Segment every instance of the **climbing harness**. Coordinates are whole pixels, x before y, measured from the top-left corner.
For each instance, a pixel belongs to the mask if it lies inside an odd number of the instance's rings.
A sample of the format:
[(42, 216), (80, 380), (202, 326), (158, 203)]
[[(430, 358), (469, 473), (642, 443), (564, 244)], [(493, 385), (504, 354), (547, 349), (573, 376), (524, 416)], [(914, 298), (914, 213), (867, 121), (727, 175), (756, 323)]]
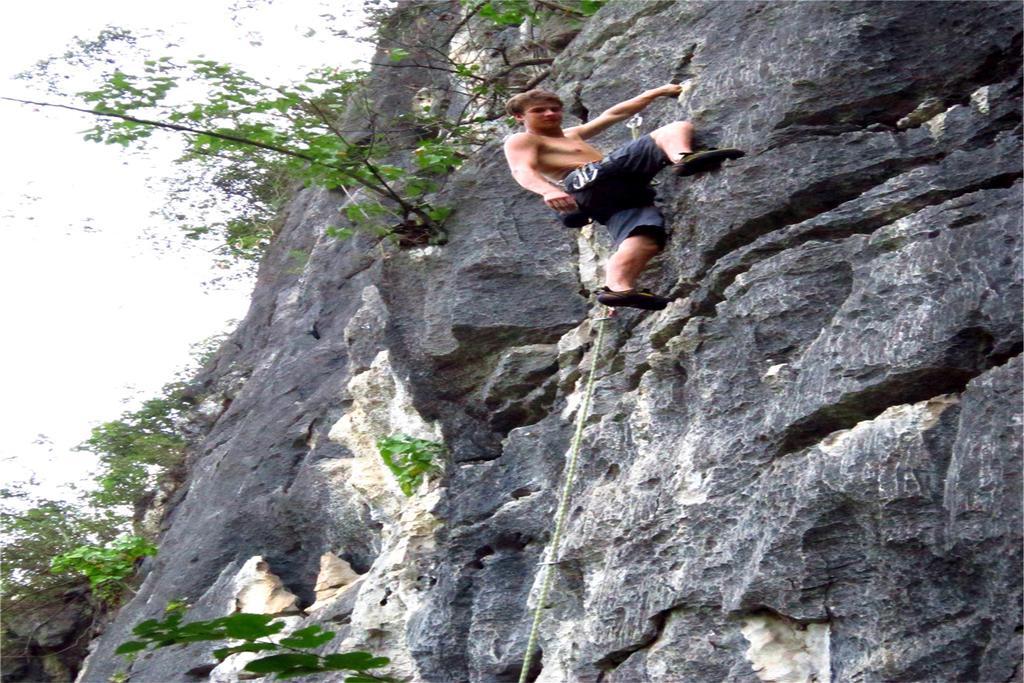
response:
[(597, 162), (591, 162), (579, 168), (566, 177), (565, 185), (568, 191), (580, 191), (590, 183), (597, 177), (599, 170), (599, 166)]
[[(637, 113), (626, 122), (626, 127), (630, 129), (632, 140), (635, 141), (639, 139), (640, 135), (640, 131), (644, 120), (640, 113)], [(652, 178), (649, 184), (653, 187), (657, 187), (661, 182), (656, 178)]]
[(595, 382), (596, 370), (602, 348), (605, 326), (615, 315), (614, 309), (607, 309), (607, 313), (594, 320), (598, 327), (590, 369), (582, 401), (579, 410), (567, 468), (555, 519), (555, 526), (547, 549), (546, 558), (541, 564), (542, 568), (541, 586), (534, 611), (533, 619), (520, 676), (519, 683), (526, 683), (538, 637), (542, 613), (552, 581), (552, 568), (557, 562), (558, 551), (568, 507), (570, 495), (575, 476), (584, 427), (588, 415)]
[[(599, 173), (601, 161), (585, 164), (573, 171), (564, 178), (561, 184), (562, 188), (568, 191), (578, 192), (585, 188), (596, 179)], [(643, 123), (643, 117), (637, 114), (627, 121), (626, 126), (630, 129), (633, 141), (638, 139), (640, 135), (640, 128)]]
[[(558, 183), (561, 188), (568, 192), (577, 192), (581, 191), (597, 179), (601, 169), (601, 165), (604, 160), (594, 162), (590, 162), (574, 170)], [(630, 129), (633, 142), (640, 138), (640, 128), (643, 123), (643, 117), (638, 113), (630, 118), (625, 125)]]

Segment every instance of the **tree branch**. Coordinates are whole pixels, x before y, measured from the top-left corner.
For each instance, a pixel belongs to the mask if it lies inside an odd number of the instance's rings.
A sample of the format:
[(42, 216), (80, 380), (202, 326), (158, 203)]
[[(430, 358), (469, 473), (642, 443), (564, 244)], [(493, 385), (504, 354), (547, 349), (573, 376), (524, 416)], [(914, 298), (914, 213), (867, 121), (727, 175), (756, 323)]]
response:
[(567, 14), (583, 18), (585, 18), (587, 15), (580, 11), (570, 7), (563, 5), (552, 0), (533, 0), (539, 5)]
[(443, 41), (442, 45), (448, 45), (456, 37), (458, 33), (465, 24), (491, 0), (482, 0), (467, 10), (465, 15), (456, 25), (448, 37)]
[(487, 78), (486, 82), (491, 83), (506, 76), (516, 69), (529, 66), (544, 65), (553, 64), (554, 58), (536, 58), (534, 59), (526, 60), (510, 65), (501, 71)]
[(301, 159), (324, 166), (314, 158), (297, 151), (225, 133), (198, 129), (178, 124), (139, 118), (115, 112), (83, 108), (60, 104), (25, 100), (0, 96), (0, 100), (4, 100), (29, 105), (63, 109), (103, 117), (110, 117), (163, 129), (198, 135), (203, 135), (260, 148)]
[(472, 74), (461, 74), (455, 70), (433, 65), (421, 64), (417, 62), (409, 63), (381, 63), (371, 62), (369, 66), (379, 67), (402, 68), (419, 68), (428, 69), (455, 74), (461, 76), (465, 76), (482, 81), (486, 79)]
[(547, 69), (542, 72), (529, 81), (523, 87), (525, 91), (533, 89), (535, 87), (549, 76), (551, 72), (551, 69)]
[[(63, 109), (104, 117), (111, 117), (156, 128), (198, 135), (202, 135), (263, 149), (299, 159), (323, 167), (346, 173), (344, 169), (330, 164), (326, 164), (306, 154), (280, 146), (263, 143), (239, 136), (213, 131), (197, 129), (187, 126), (166, 122), (144, 119), (114, 112), (108, 112), (59, 104), (25, 100), (7, 97), (0, 97), (3, 100), (29, 105)], [(357, 176), (347, 174), (351, 179), (384, 198), (395, 200), (395, 193), (389, 189), (385, 190)], [(362, 160), (365, 165), (370, 163)]]

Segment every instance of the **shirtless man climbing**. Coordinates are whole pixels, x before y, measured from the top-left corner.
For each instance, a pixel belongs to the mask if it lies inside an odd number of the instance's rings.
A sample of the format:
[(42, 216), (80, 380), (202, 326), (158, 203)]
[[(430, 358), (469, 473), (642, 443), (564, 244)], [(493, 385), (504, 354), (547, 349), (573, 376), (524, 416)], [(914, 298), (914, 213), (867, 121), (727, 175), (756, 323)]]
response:
[(524, 188), (542, 196), (546, 205), (562, 214), (564, 224), (578, 228), (592, 218), (608, 227), (616, 249), (606, 266), (606, 285), (598, 294), (598, 301), (607, 306), (627, 306), (650, 310), (662, 310), (670, 300), (635, 288), (636, 279), (651, 259), (663, 248), (667, 240), (663, 217), (654, 203), (655, 193), (649, 182), (661, 169), (670, 164), (677, 175), (690, 175), (711, 168), (725, 159), (739, 158), (745, 153), (735, 149), (711, 149), (694, 152), (692, 148), (693, 125), (681, 120), (663, 126), (606, 156), (585, 141), (607, 128), (645, 109), (655, 98), (679, 96), (680, 86), (670, 83), (613, 106), (589, 122), (562, 130), (563, 103), (555, 93), (535, 89), (510, 98), (505, 108), (526, 129), (507, 138), (504, 149), (513, 177)]

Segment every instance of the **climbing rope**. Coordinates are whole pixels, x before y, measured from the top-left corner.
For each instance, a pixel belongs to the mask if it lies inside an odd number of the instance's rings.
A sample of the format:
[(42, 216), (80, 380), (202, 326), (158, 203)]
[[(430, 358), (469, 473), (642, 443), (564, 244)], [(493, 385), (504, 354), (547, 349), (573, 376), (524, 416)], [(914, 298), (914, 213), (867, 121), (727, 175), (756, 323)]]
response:
[(556, 515), (555, 527), (547, 551), (547, 559), (541, 563), (542, 569), (541, 589), (535, 606), (532, 624), (520, 676), (519, 683), (525, 683), (527, 678), (538, 637), (542, 613), (552, 581), (552, 567), (557, 564), (556, 560), (575, 475), (585, 422), (588, 415), (595, 382), (596, 370), (602, 347), (605, 325), (603, 324), (612, 319), (613, 312), (595, 319), (598, 329), (590, 369), (582, 401), (579, 410), (568, 465)]

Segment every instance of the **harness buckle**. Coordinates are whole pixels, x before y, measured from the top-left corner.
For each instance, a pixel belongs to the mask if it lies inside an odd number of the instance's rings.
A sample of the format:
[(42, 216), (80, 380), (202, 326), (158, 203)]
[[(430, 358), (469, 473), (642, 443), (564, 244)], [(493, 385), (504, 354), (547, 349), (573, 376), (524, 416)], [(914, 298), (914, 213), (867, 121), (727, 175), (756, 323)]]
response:
[(596, 163), (591, 162), (579, 168), (572, 174), (569, 183), (571, 191), (580, 191), (598, 177), (599, 168)]

